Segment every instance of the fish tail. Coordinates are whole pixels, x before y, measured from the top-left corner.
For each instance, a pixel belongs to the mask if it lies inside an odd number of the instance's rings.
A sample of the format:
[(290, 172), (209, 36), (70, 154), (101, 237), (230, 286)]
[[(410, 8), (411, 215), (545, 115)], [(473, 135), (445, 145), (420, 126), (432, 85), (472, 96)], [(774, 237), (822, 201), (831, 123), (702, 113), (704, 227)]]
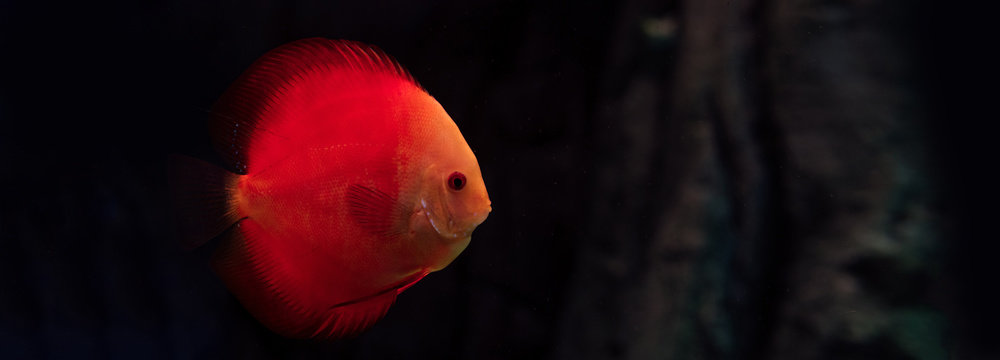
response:
[(168, 176), (176, 223), (182, 247), (189, 250), (199, 247), (222, 233), (239, 220), (238, 211), (230, 199), (239, 175), (201, 160), (181, 155), (171, 155), (168, 161)]

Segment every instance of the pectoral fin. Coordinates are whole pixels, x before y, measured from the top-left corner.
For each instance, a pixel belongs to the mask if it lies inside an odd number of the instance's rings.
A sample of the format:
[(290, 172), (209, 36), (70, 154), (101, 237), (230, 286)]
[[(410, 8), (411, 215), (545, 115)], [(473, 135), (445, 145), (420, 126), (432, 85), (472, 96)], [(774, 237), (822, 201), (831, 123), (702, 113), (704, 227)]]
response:
[(379, 190), (359, 184), (351, 184), (346, 195), (349, 214), (360, 227), (377, 236), (398, 236), (401, 232), (401, 220), (405, 210), (395, 198)]

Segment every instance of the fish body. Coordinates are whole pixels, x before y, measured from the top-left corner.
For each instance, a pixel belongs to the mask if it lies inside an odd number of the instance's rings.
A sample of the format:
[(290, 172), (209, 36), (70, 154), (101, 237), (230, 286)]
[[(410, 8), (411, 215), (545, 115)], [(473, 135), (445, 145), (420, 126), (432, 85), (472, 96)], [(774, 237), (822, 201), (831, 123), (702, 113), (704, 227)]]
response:
[(202, 182), (187, 180), (187, 189), (201, 185), (200, 196), (180, 195), (202, 206), (183, 206), (189, 215), (196, 208), (208, 209), (187, 219), (192, 247), (220, 234), (222, 241), (212, 260), (214, 269), (246, 308), (265, 325), (284, 336), (303, 338), (334, 338), (358, 334), (383, 317), (397, 295), (431, 272), (445, 268), (469, 244), (472, 230), (487, 218), (491, 205), (477, 160), (451, 117), (402, 67), (378, 49), (361, 43), (317, 38), (297, 41), (270, 51), (250, 67), (221, 98), (213, 110), (212, 133), (217, 147), (238, 174), (206, 170), (209, 166), (199, 164)]

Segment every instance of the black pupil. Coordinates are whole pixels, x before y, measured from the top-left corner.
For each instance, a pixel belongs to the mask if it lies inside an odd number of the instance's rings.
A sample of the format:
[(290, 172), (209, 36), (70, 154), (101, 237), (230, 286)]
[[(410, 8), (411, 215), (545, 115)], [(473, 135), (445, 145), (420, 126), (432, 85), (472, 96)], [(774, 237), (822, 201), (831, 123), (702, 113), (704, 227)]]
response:
[(465, 183), (465, 176), (460, 173), (455, 172), (450, 177), (450, 184), (453, 190), (460, 190), (464, 187)]

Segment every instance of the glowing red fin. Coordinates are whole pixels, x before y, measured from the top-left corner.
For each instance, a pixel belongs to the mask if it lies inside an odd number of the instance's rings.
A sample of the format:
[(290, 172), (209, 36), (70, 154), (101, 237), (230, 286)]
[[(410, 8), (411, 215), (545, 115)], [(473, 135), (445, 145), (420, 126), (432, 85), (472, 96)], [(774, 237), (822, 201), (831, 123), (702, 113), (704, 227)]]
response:
[(168, 160), (169, 183), (171, 190), (171, 198), (175, 212), (175, 218), (182, 246), (187, 249), (193, 249), (216, 237), (236, 222), (239, 216), (229, 200), (230, 193), (238, 175), (229, 172), (221, 168), (194, 158), (173, 154)]
[(411, 286), (426, 276), (428, 272), (421, 272), (407, 278), (379, 293), (366, 297), (335, 305), (330, 308), (323, 323), (311, 337), (318, 338), (332, 338), (355, 335), (368, 329), (386, 314), (389, 308), (394, 302), (398, 294)]
[(384, 317), (396, 299), (397, 293), (393, 289), (365, 299), (329, 308), (321, 318), (323, 321), (317, 325), (308, 337), (312, 338), (329, 339), (355, 336), (370, 328), (379, 320)]
[(348, 187), (346, 195), (348, 211), (352, 218), (364, 229), (375, 235), (398, 235), (400, 227), (397, 226), (405, 210), (395, 198), (379, 190), (357, 184), (353, 184)]
[(223, 239), (213, 258), (212, 264), (214, 269), (230, 290), (250, 312), (262, 323), (277, 333), (292, 337), (304, 337), (299, 335), (301, 330), (311, 317), (311, 311), (298, 299), (298, 295), (289, 290), (297, 289), (296, 279), (280, 261), (281, 254), (267, 254), (273, 241), (259, 226), (254, 220), (248, 218), (239, 222), (223, 235)]
[(298, 121), (299, 117), (287, 115), (306, 108), (315, 97), (315, 81), (332, 81), (349, 72), (366, 76), (384, 74), (406, 81), (420, 87), (404, 68), (377, 47), (352, 41), (309, 38), (286, 44), (267, 53), (252, 64), (231, 86), (220, 98), (212, 110), (212, 119), (210, 126), (216, 148), (234, 170), (244, 175), (250, 170), (247, 155), (259, 141), (292, 141), (280, 133), (273, 131), (273, 121)]
[(213, 268), (245, 307), (263, 324), (276, 333), (293, 338), (322, 338), (327, 339), (353, 336), (367, 329), (384, 316), (395, 300), (397, 292), (395, 288), (352, 301), (338, 303), (322, 303), (322, 296), (311, 290), (306, 277), (314, 274), (298, 274), (271, 237), (251, 218), (242, 220), (223, 235), (224, 239), (213, 259)]
[(397, 294), (401, 293), (421, 280), (427, 275), (429, 274), (429, 271), (424, 271), (413, 276), (408, 279), (403, 281), (396, 289)]

